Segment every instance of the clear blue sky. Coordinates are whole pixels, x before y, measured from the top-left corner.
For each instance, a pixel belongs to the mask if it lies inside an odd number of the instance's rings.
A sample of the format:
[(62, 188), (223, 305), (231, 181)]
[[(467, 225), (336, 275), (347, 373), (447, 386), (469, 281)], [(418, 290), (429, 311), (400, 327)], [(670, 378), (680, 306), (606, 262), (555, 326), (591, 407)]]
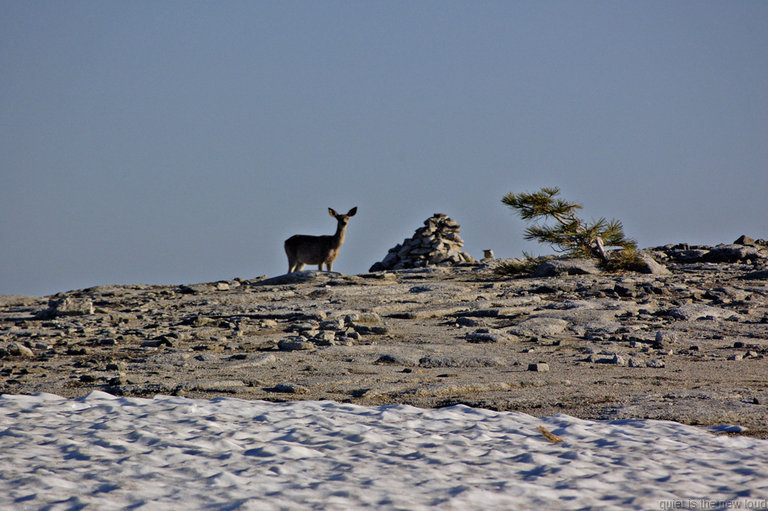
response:
[(336, 226), (326, 209), (359, 207), (334, 270), (361, 274), (437, 211), (460, 222), (466, 250), (478, 258), (487, 247), (501, 257), (551, 253), (551, 248), (522, 240), (525, 224), (499, 201), (504, 194), (559, 185), (565, 198), (584, 203), (584, 217), (617, 217), (642, 247), (681, 242), (714, 244), (734, 241), (741, 233), (768, 239), (768, 2), (762, 1), (362, 1), (66, 1), (0, 0), (0, 294), (46, 294), (110, 283), (180, 284), (280, 274), (288, 270), (282, 243), (290, 234), (330, 234)]

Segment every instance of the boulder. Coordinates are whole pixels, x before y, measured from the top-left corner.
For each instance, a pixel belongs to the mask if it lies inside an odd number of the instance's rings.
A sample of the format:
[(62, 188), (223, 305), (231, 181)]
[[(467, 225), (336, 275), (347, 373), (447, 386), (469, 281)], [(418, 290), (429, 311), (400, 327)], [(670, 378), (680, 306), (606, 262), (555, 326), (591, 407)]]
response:
[(32, 350), (20, 343), (12, 342), (7, 346), (6, 350), (9, 355), (16, 357), (33, 358), (34, 354)]
[(37, 314), (37, 319), (47, 319), (64, 316), (77, 316), (92, 315), (95, 311), (92, 299), (88, 297), (65, 296), (64, 298), (50, 300), (47, 308)]
[(640, 251), (638, 255), (639, 261), (635, 269), (641, 273), (657, 275), (668, 275), (672, 273), (663, 265), (659, 263), (648, 253), (644, 251)]
[(554, 259), (545, 261), (535, 268), (531, 276), (540, 278), (564, 275), (574, 275), (599, 274), (600, 270), (596, 265), (595, 261), (587, 259)]

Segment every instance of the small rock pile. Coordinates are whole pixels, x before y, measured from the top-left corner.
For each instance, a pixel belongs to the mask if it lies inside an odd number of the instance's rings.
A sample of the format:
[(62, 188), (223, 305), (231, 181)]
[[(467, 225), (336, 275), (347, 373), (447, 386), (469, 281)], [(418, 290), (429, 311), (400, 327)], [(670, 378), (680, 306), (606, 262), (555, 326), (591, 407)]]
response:
[[(289, 325), (286, 330), (294, 333), (293, 336), (282, 339), (277, 342), (277, 348), (282, 351), (293, 351), (314, 349), (319, 346), (328, 346), (335, 345), (350, 346), (359, 342), (364, 335), (383, 335), (389, 332), (388, 328), (384, 325), (381, 318), (377, 313), (369, 312), (347, 314), (344, 318), (337, 317), (329, 320), (319, 321), (312, 319), (307, 319)], [(275, 322), (273, 326), (278, 326)]]
[(463, 241), (459, 236), (460, 226), (452, 219), (443, 213), (436, 213), (424, 222), (424, 226), (417, 229), (412, 237), (390, 249), (383, 260), (376, 263), (370, 268), (370, 272), (424, 267), (431, 265), (447, 266), (462, 263), (472, 263), (476, 261), (467, 253), (462, 251)]

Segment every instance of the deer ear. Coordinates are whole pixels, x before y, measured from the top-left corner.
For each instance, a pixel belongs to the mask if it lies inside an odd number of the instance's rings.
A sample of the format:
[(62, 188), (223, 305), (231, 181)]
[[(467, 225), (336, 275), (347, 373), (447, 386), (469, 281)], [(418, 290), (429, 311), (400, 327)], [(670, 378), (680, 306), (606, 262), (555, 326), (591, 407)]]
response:
[(337, 216), (338, 216), (335, 210), (329, 207), (328, 209), (330, 216), (336, 217)]
[(357, 211), (357, 207), (355, 205), (347, 214), (347, 216), (353, 216), (355, 215)]

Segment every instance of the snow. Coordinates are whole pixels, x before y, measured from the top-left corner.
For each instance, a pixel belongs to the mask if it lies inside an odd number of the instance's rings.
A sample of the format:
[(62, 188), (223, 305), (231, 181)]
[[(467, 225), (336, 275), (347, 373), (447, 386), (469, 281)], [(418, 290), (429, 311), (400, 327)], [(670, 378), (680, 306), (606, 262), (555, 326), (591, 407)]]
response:
[[(250, 510), (305, 509), (606, 509), (754, 509), (768, 507), (768, 441), (746, 437), (717, 435), (701, 428), (654, 420), (586, 421), (563, 415), (545, 418), (459, 406), (439, 409), (421, 409), (404, 405), (369, 407), (326, 401), (275, 403), (224, 398), (201, 400), (164, 396), (148, 399), (118, 397), (97, 391), (74, 401), (50, 394), (0, 396), (0, 509), (239, 509)], [(563, 441), (551, 443), (536, 427), (544, 427)]]

